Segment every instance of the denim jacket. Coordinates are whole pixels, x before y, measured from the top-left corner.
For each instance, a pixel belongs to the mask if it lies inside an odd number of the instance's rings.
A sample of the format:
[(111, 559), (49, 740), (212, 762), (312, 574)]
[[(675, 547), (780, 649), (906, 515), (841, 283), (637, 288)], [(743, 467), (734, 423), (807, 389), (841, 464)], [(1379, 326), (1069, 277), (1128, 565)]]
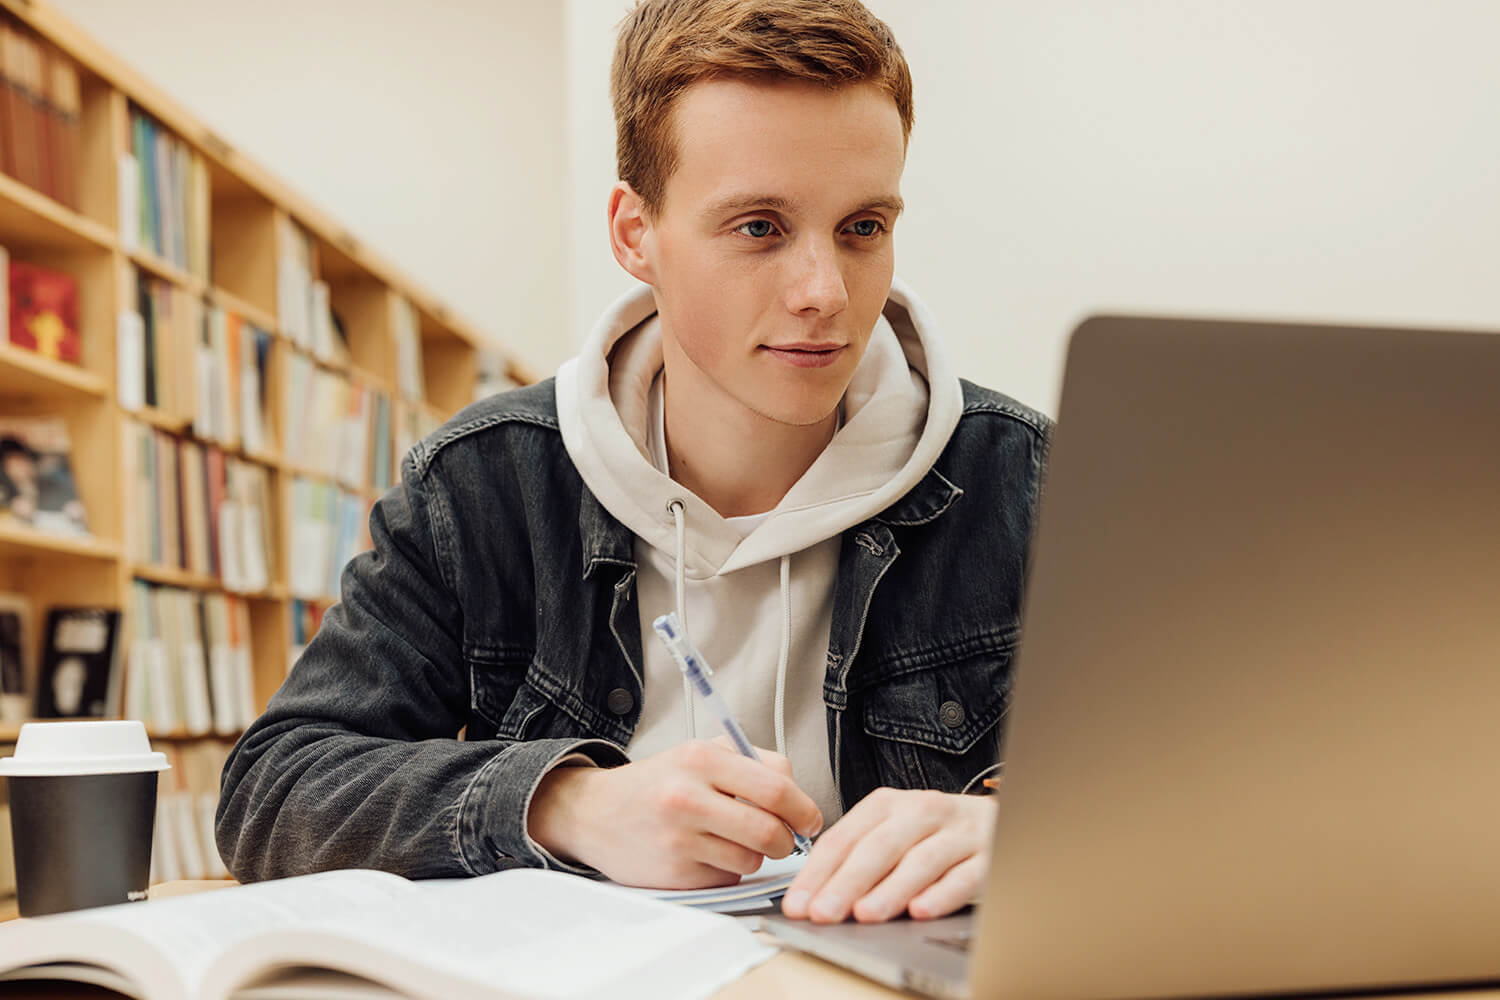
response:
[[(374, 549), (352, 559), (342, 574), (342, 595), (282, 686), (233, 748), (222, 776), (216, 831), (219, 852), (236, 879), (248, 881), (340, 867), (372, 867), (414, 877), (478, 875), (517, 865), (557, 865), (526, 833), (526, 808), (541, 777), (562, 758), (581, 753), (603, 767), (621, 764), (640, 710), (642, 654), (632, 536), (582, 484), (560, 436), (552, 380), (474, 403), (408, 452), (402, 482), (378, 501), (369, 520)], [(1009, 696), (1026, 564), (1050, 427), (1047, 418), (998, 393), (964, 382), (964, 412), (938, 462), (914, 488), (884, 511), (842, 533), (823, 689), (831, 766), (845, 810), (878, 786), (972, 791), (997, 762)]]

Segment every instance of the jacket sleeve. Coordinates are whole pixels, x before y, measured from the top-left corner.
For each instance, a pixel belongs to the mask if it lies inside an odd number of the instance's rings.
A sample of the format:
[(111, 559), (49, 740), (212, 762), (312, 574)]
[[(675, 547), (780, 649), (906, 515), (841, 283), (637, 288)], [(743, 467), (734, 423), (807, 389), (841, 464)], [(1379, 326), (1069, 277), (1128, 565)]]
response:
[(606, 740), (462, 741), (457, 738), (470, 709), (470, 682), (462, 651), (461, 605), (444, 572), (445, 538), (435, 532), (432, 501), (408, 454), (401, 484), (377, 502), (369, 520), (374, 550), (353, 558), (342, 574), (343, 600), (328, 611), (318, 632), (267, 707), (236, 743), (223, 770), (216, 822), (217, 847), (232, 876), (244, 882), (346, 867), (372, 867), (411, 877), (461, 877), (517, 866), (563, 867), (526, 834), (526, 815), (532, 792), (551, 766), (584, 758), (605, 767), (627, 762), (622, 749)]

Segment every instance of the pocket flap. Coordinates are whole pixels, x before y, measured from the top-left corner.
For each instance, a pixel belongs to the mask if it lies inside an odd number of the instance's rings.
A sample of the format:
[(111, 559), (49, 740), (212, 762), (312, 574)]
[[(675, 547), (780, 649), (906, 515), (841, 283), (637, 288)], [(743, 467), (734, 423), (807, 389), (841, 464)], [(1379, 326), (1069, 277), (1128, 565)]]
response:
[(963, 754), (995, 726), (1008, 709), (1011, 687), (1011, 668), (1015, 645), (1014, 632), (987, 642), (966, 641), (942, 650), (924, 651), (921, 666), (893, 673), (862, 691), (864, 732), (873, 737), (901, 741), (949, 753)]

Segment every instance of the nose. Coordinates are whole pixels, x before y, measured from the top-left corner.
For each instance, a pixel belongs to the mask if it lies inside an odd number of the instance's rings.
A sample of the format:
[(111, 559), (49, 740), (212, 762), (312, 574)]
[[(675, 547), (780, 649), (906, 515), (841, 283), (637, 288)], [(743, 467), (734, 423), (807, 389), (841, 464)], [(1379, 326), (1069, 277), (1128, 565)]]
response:
[(801, 251), (791, 263), (793, 268), (787, 294), (787, 307), (794, 315), (809, 313), (829, 317), (838, 314), (847, 306), (849, 300), (838, 251), (835, 246), (817, 241), (806, 240)]

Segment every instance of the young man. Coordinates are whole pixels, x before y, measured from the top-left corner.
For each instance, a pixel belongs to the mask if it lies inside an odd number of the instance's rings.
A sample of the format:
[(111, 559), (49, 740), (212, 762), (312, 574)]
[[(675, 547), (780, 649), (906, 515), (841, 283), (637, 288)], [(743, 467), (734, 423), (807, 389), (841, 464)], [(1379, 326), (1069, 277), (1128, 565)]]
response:
[[(472, 405), (405, 457), (402, 483), (374, 508), (374, 550), (348, 565), (341, 602), (227, 764), (218, 821), (220, 853), (242, 881), (358, 864), (419, 876), (478, 874), (517, 864), (595, 871), (626, 883), (679, 887), (725, 884), (792, 850), (791, 831), (821, 835), (783, 904), (789, 915), (823, 921), (940, 916), (966, 903), (982, 884), (994, 801), (975, 792), (997, 761), (1047, 420), (1002, 395), (959, 381), (922, 305), (894, 280), (893, 232), (912, 113), (910, 73), (888, 29), (854, 0), (645, 0), (622, 25), (612, 77), (621, 179), (609, 196), (609, 241), (620, 264), (644, 284), (604, 315), (580, 355), (551, 380)], [(759, 764), (726, 748), (649, 625), (676, 609), (752, 741), (776, 749)]]

